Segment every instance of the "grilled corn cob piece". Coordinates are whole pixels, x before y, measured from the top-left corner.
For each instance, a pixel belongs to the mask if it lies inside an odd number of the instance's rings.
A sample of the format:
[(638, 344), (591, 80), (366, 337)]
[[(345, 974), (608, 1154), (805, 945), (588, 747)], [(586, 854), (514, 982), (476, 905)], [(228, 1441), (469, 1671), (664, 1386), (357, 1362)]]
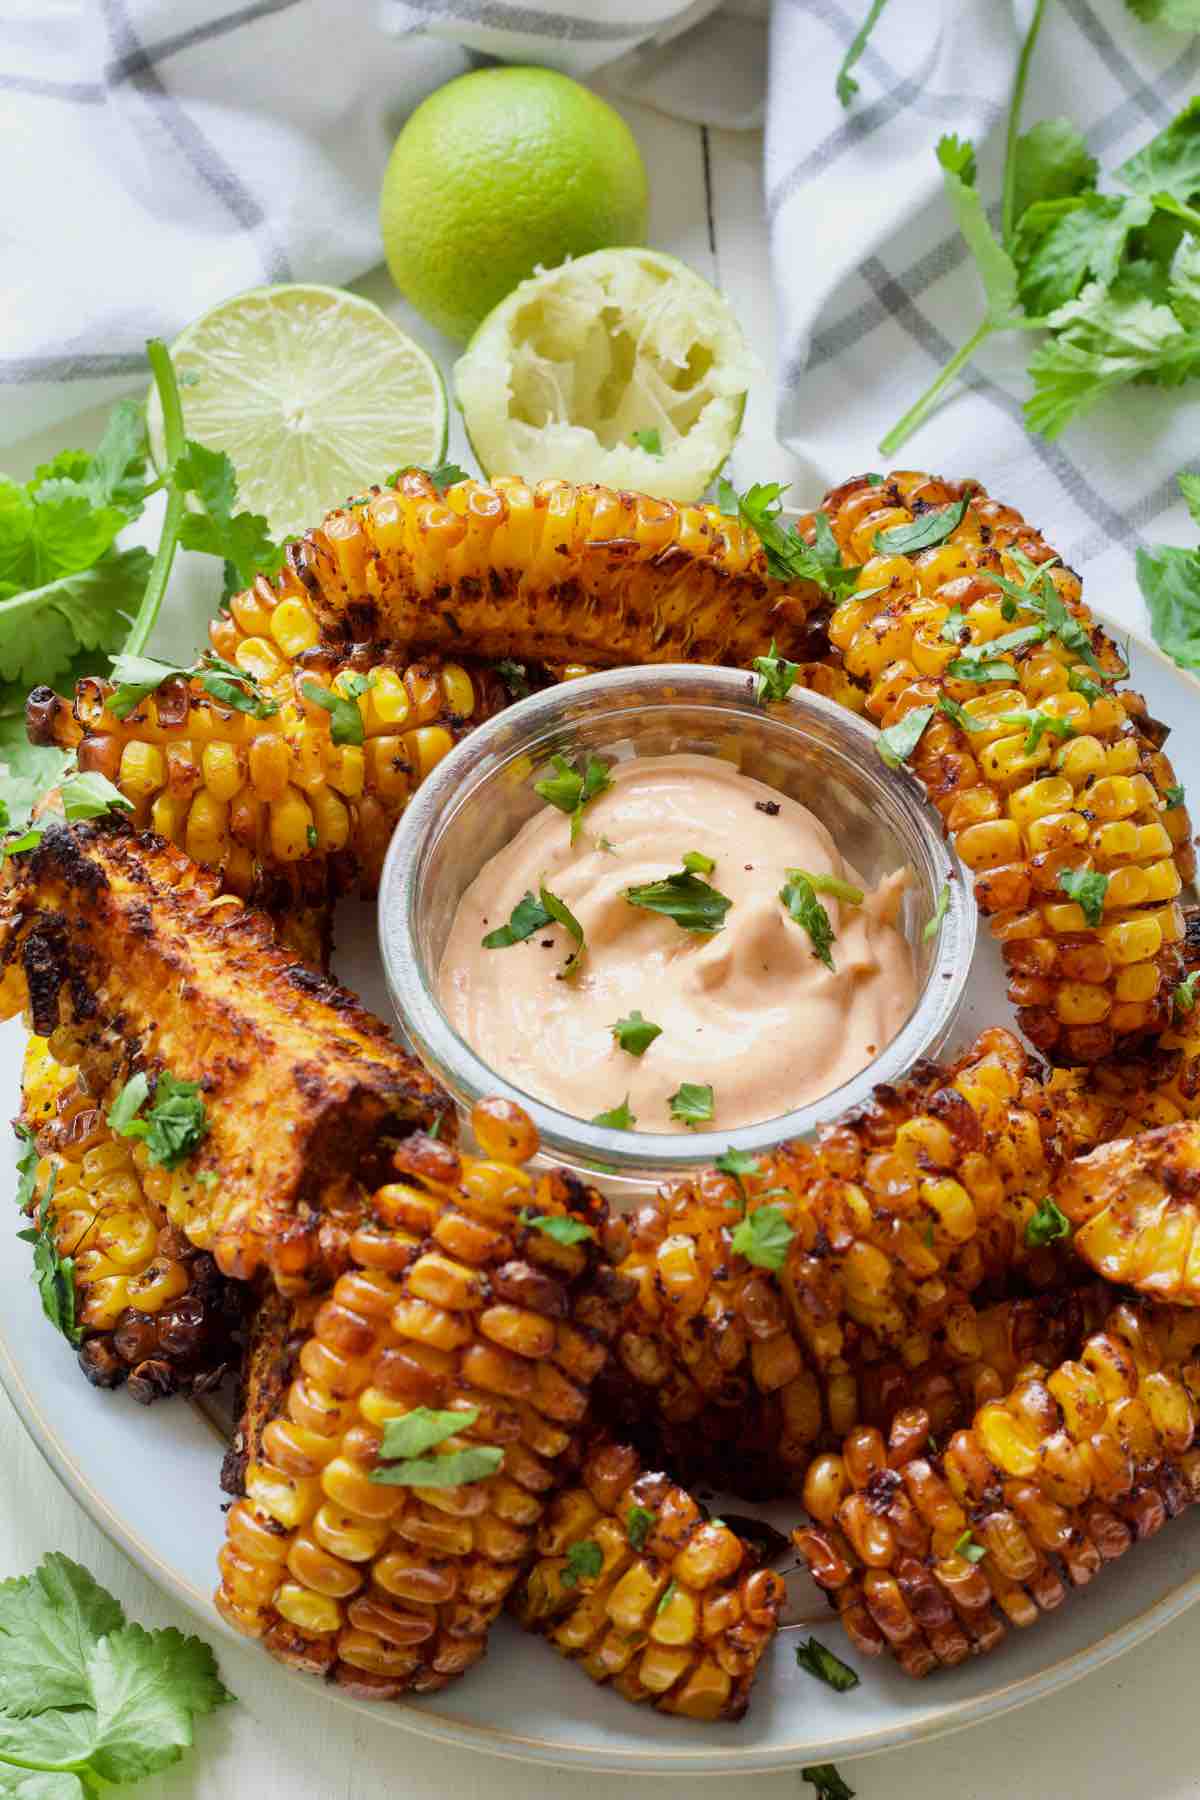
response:
[(1200, 1306), (1200, 1122), (1180, 1122), (1110, 1142), (1071, 1164), (1055, 1188), (1055, 1200), (1075, 1229), (1075, 1252), (1107, 1281), (1129, 1286), (1152, 1298), (1189, 1307)]
[(805, 1507), (815, 1523), (792, 1534), (816, 1581), (825, 1588), (856, 1648), (872, 1656), (888, 1648), (906, 1672), (916, 1677), (996, 1647), (1010, 1624), (1025, 1627), (1063, 1600), (1068, 1585), (1083, 1586), (1111, 1561), (1200, 1497), (1200, 1449), (1193, 1448), (1200, 1383), (1200, 1313), (1119, 1305), (1074, 1361), (1024, 1370), (1006, 1397), (988, 1400), (940, 1454), (923, 1454), (912, 1420), (889, 1449), (879, 1431), (863, 1426), (850, 1433), (840, 1453), (814, 1460), (804, 1486)]
[[(483, 1655), (488, 1630), (530, 1552), (558, 1461), (573, 1443), (586, 1413), (588, 1389), (622, 1313), (624, 1289), (602, 1250), (604, 1202), (559, 1173), (536, 1178), (520, 1166), (538, 1147), (529, 1119), (504, 1101), (477, 1105), (472, 1121), (481, 1156), (461, 1156), (445, 1142), (413, 1136), (395, 1152), (395, 1179), (374, 1193), (370, 1215), (351, 1238), (349, 1266), (319, 1308), (282, 1404), (264, 1427), (252, 1394), (244, 1497), (229, 1512), (216, 1602), (225, 1619), (288, 1663), (332, 1678), (358, 1695), (377, 1698), (440, 1688)], [(462, 1431), (436, 1445), (435, 1457), (486, 1445), (504, 1452), (498, 1472), (448, 1485), (395, 1485), (371, 1477), (402, 1472), (380, 1458), (387, 1425), (428, 1409), (463, 1414)], [(565, 1245), (527, 1220), (527, 1209), (543, 1220), (574, 1219), (592, 1234)], [(268, 1385), (280, 1368), (281, 1351), (259, 1353)]]
[(597, 1682), (609, 1682), (630, 1702), (650, 1701), (658, 1710), (698, 1720), (739, 1719), (745, 1714), (759, 1661), (773, 1637), (786, 1591), (781, 1576), (757, 1565), (757, 1556), (725, 1523), (707, 1520), (697, 1502), (664, 1474), (645, 1472), (633, 1448), (603, 1439), (588, 1449), (577, 1483), (554, 1497), (537, 1532), (537, 1558), (512, 1596), (511, 1609), (525, 1628), (539, 1631)]
[[(621, 1271), (637, 1282), (637, 1300), (618, 1341), (616, 1359), (625, 1388), (609, 1394), (610, 1413), (626, 1430), (637, 1413), (655, 1418), (687, 1479), (719, 1479), (757, 1498), (793, 1485), (824, 1432), (844, 1433), (858, 1416), (854, 1367), (863, 1359), (863, 1338), (897, 1351), (908, 1368), (929, 1362), (936, 1328), (965, 1295), (1019, 1264), (1034, 1281), (1057, 1280), (1062, 1261), (1052, 1247), (1030, 1250), (1024, 1236), (1069, 1143), (1069, 1122), (1032, 1079), (1024, 1051), (1009, 1033), (985, 1032), (968, 1054), (946, 1070), (925, 1064), (900, 1088), (879, 1090), (871, 1106), (822, 1133), (816, 1145), (787, 1144), (760, 1158), (757, 1171), (739, 1179), (716, 1170), (672, 1184), (613, 1228)], [(786, 1240), (773, 1269), (733, 1249), (743, 1210), (751, 1217), (761, 1207), (771, 1207)], [(718, 1431), (697, 1426), (712, 1408), (726, 1421)]]
[[(262, 719), (219, 703), (195, 679), (170, 681), (120, 720), (107, 708), (114, 684), (91, 676), (78, 682), (72, 703), (44, 687), (33, 690), (25, 710), (30, 740), (76, 751), (79, 768), (103, 773), (129, 798), (138, 828), (152, 829), (203, 864), (221, 869), (227, 889), (286, 913), (298, 896), (312, 900), (357, 889), (367, 898), (374, 893), (392, 830), (416, 787), (464, 734), (504, 705), (509, 697), (497, 674), (479, 665), (436, 658), (418, 661), (364, 644), (341, 654), (319, 648), (312, 616), (297, 600), (263, 602), (251, 592), (235, 598), (230, 615), (210, 630), (217, 651), (255, 680), (274, 711)], [(325, 696), (349, 709), (348, 723), (319, 702)]]
[(158, 1078), (163, 1072), (200, 1086), (207, 1130), (193, 1153), (175, 1167), (146, 1167), (144, 1191), (196, 1248), (209, 1251), (224, 1275), (246, 1280), (264, 1266), (288, 1292), (317, 1286), (338, 1263), (341, 1244), (391, 1139), (450, 1117), (448, 1100), (350, 993), (286, 956), (275, 943), (269, 919), (219, 892), (219, 879), (159, 840), (137, 836), (119, 822), (49, 827), (35, 849), (6, 859), (0, 905), (0, 1012), (9, 1017), (24, 1005), (58, 1061), (81, 1066), (92, 1092), (109, 1094), (135, 1063)]
[[(836, 609), (827, 629), (846, 673), (865, 686), (867, 713), (888, 727), (918, 708), (934, 709), (909, 761), (939, 810), (962, 858), (975, 873), (976, 895), (1002, 945), (1021, 1026), (1035, 1044), (1058, 1061), (1087, 1063), (1109, 1055), (1119, 1040), (1165, 1028), (1179, 971), (1180, 886), (1195, 874), (1190, 825), (1162, 745), (1166, 732), (1148, 717), (1140, 696), (1111, 686), (1124, 671), (1121, 657), (1080, 603), (1080, 583), (1017, 513), (988, 498), (977, 486), (900, 471), (878, 486), (863, 477), (835, 489), (824, 504), (845, 560), (861, 567), (859, 590)], [(910, 555), (876, 550), (876, 536), (959, 501), (966, 504), (961, 520), (943, 541)], [(992, 574), (1026, 590), (1019, 557), (1047, 572), (1060, 613), (1057, 631), (1037, 594), (1026, 605), (988, 579)], [(1097, 876), (1080, 894), (1076, 877)]]
[(80, 1367), (94, 1385), (110, 1388), (126, 1382), (133, 1397), (145, 1403), (177, 1391), (198, 1392), (214, 1386), (239, 1355), (236, 1342), (242, 1310), (240, 1293), (221, 1277), (210, 1255), (194, 1249), (147, 1197), (144, 1182), (144, 1149), (111, 1134), (103, 1110), (72, 1068), (55, 1062), (46, 1039), (34, 1036), (27, 1043), (22, 1080), (22, 1123), (33, 1133), (39, 1155), (30, 1212), (35, 1217), (49, 1192), (48, 1217), (58, 1254), (72, 1260), (76, 1322), (85, 1334), (79, 1350)]
[(592, 666), (682, 660), (747, 664), (775, 638), (784, 656), (805, 648), (807, 618), (820, 597), (812, 583), (773, 581), (757, 537), (712, 506), (677, 505), (638, 494), (553, 479), (530, 485), (513, 476), (489, 485), (466, 479), (440, 492), (424, 473), (410, 469), (396, 483), (337, 510), (288, 549), (284, 570), (272, 585), (260, 580), (251, 593), (264, 613), (290, 604), (312, 642), (375, 641), (456, 655), (467, 645), (476, 656)]

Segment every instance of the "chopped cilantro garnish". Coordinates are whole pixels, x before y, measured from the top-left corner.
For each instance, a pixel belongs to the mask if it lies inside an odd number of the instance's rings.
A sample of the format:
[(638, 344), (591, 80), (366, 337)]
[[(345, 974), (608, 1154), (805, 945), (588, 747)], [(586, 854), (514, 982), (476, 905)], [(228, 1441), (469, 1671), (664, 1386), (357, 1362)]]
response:
[(582, 770), (575, 768), (561, 755), (556, 755), (550, 760), (554, 773), (533, 784), (534, 792), (567, 815), (570, 820), (570, 840), (573, 845), (578, 837), (584, 809), (592, 800), (612, 786), (609, 770), (611, 765), (600, 758), (589, 756)]
[(590, 1123), (620, 1130), (632, 1130), (636, 1124), (636, 1116), (631, 1113), (628, 1093), (619, 1105), (593, 1116)]
[(753, 659), (751, 668), (760, 677), (755, 696), (756, 705), (763, 706), (784, 700), (800, 674), (800, 665), (789, 661), (777, 653), (773, 638), (767, 655)]
[(540, 887), (540, 903), (550, 919), (564, 928), (576, 946), (560, 973), (560, 979), (568, 978), (577, 970), (585, 952), (585, 943), (583, 927), (564, 901), (548, 889), (543, 878)]
[(941, 508), (934, 508), (920, 514), (909, 523), (892, 527), (876, 533), (873, 547), (877, 553), (888, 555), (909, 555), (944, 542), (960, 524), (966, 512), (968, 503), (965, 498)]
[(797, 1645), (795, 1652), (798, 1666), (825, 1683), (838, 1692), (850, 1691), (860, 1683), (858, 1674), (813, 1636), (806, 1641)]
[(861, 905), (864, 899), (864, 891), (841, 878), (831, 874), (810, 872), (805, 870), (789, 870), (787, 874), (802, 877), (807, 880), (816, 893), (824, 893), (846, 904)]
[(351, 691), (343, 694), (309, 679), (301, 682), (301, 692), (305, 699), (330, 715), (331, 741), (336, 745), (363, 745), (365, 738), (363, 717), (356, 698), (368, 686), (368, 677), (348, 676), (343, 684)]
[(934, 911), (922, 930), (922, 941), (929, 941), (936, 937), (942, 923), (946, 916), (950, 901), (950, 888), (948, 882), (944, 882), (939, 892)]
[(669, 1100), (670, 1117), (690, 1126), (710, 1121), (714, 1118), (714, 1091), (711, 1085), (684, 1081)]
[(1181, 1018), (1192, 1013), (1196, 1004), (1196, 985), (1200, 978), (1200, 970), (1194, 970), (1175, 986), (1172, 995), (1173, 1012), (1176, 1018)]
[(789, 1247), (796, 1235), (781, 1207), (765, 1204), (744, 1215), (731, 1235), (731, 1248), (753, 1264), (777, 1272), (783, 1268)]
[(568, 1246), (587, 1240), (595, 1240), (595, 1230), (583, 1221), (570, 1215), (541, 1214), (526, 1206), (519, 1212), (518, 1219), (523, 1226), (537, 1230), (562, 1245)]
[(910, 709), (903, 717), (880, 732), (876, 744), (878, 754), (889, 768), (898, 769), (911, 756), (932, 716), (934, 709), (931, 704)]
[(1070, 1223), (1051, 1197), (1046, 1197), (1040, 1203), (1027, 1222), (1025, 1234), (1026, 1245), (1032, 1248), (1043, 1247), (1051, 1242), (1070, 1235)]
[(645, 1019), (638, 1009), (634, 1009), (628, 1016), (618, 1019), (610, 1029), (620, 1048), (635, 1057), (642, 1056), (651, 1043), (663, 1032), (661, 1026)]
[(581, 1580), (592, 1580), (601, 1573), (604, 1561), (603, 1552), (600, 1545), (593, 1540), (585, 1539), (569, 1545), (560, 1577), (563, 1587), (570, 1588), (577, 1586)]
[(1058, 878), (1058, 886), (1069, 898), (1079, 904), (1087, 924), (1094, 927), (1101, 923), (1110, 876), (1095, 870), (1060, 870)]
[(526, 940), (538, 930), (550, 925), (551, 915), (542, 904), (531, 892), (527, 891), (520, 902), (515, 906), (506, 925), (496, 928), (485, 935), (481, 941), (482, 947), (491, 950), (510, 946)]
[(670, 918), (683, 929), (691, 932), (709, 934), (720, 930), (732, 901), (689, 870), (685, 869), (664, 879), (625, 890), (625, 898), (631, 905), (658, 913)]
[(685, 870), (698, 875), (704, 876), (712, 873), (716, 865), (714, 859), (699, 851), (692, 850), (684, 853), (682, 860)]
[(654, 1513), (635, 1503), (630, 1507), (626, 1516), (626, 1531), (631, 1547), (639, 1553), (644, 1547), (654, 1524)]
[(832, 971), (835, 967), (830, 947), (836, 939), (828, 913), (817, 897), (810, 879), (798, 870), (788, 870), (785, 885), (779, 890), (779, 898), (790, 918), (808, 933), (812, 946), (812, 954), (826, 967)]
[(143, 1115), (142, 1109), (149, 1097), (149, 1083), (144, 1071), (137, 1073), (127, 1081), (108, 1113), (108, 1125), (117, 1135), (144, 1139), (150, 1162), (172, 1170), (189, 1157), (208, 1134), (210, 1124), (199, 1083), (179, 1080), (167, 1070), (157, 1076), (150, 1105)]
[(964, 1531), (954, 1546), (954, 1552), (973, 1564), (980, 1562), (986, 1554), (986, 1549), (974, 1540), (972, 1533), (969, 1529)]

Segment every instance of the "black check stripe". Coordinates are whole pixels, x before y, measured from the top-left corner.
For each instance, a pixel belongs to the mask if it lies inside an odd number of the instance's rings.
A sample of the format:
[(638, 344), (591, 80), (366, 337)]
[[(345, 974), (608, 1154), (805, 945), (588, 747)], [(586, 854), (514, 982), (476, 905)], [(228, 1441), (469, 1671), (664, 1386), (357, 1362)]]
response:
[(209, 20), (147, 46), (137, 45), (111, 61), (105, 68), (105, 78), (108, 86), (115, 86), (131, 77), (153, 69), (169, 58), (202, 43), (210, 42), (259, 19), (289, 10), (305, 0), (255, 0), (250, 4), (215, 19)]

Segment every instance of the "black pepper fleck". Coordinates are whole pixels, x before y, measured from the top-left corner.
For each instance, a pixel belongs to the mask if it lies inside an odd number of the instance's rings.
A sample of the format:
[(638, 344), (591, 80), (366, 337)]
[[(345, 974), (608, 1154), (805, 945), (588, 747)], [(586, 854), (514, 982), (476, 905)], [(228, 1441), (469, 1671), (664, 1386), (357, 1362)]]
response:
[(781, 810), (781, 806), (779, 802), (773, 801), (758, 801), (754, 803), (756, 809), (771, 817), (777, 816)]

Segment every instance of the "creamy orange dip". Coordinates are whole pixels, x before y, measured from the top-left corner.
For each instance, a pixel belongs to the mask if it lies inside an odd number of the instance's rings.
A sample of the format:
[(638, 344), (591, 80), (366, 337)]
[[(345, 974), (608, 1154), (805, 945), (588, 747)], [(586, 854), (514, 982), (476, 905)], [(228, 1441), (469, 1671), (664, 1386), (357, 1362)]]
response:
[[(484, 1061), (522, 1090), (584, 1120), (627, 1103), (639, 1131), (663, 1133), (690, 1129), (672, 1115), (670, 1101), (685, 1082), (713, 1088), (712, 1118), (698, 1127), (717, 1131), (760, 1122), (815, 1100), (861, 1071), (900, 1029), (914, 1005), (916, 986), (910, 947), (895, 924), (908, 871), (899, 871), (856, 905), (819, 893), (833, 931), (831, 972), (814, 953), (813, 940), (779, 899), (790, 869), (835, 876), (862, 888), (825, 827), (807, 809), (714, 757), (679, 754), (612, 765), (610, 787), (586, 805), (573, 848), (567, 815), (549, 804), (486, 863), (459, 903), (439, 969), (439, 997), (451, 1024)], [(693, 851), (714, 861), (702, 879), (731, 902), (720, 930), (701, 935), (629, 902), (625, 892), (679, 873)], [(585, 949), (577, 971), (563, 979), (564, 963), (575, 946), (567, 930), (554, 923), (507, 947), (485, 950), (480, 940), (506, 923), (526, 892), (538, 896), (542, 883), (569, 908), (584, 930)], [(612, 1027), (635, 1011), (662, 1029), (640, 1056), (621, 1048)]]

